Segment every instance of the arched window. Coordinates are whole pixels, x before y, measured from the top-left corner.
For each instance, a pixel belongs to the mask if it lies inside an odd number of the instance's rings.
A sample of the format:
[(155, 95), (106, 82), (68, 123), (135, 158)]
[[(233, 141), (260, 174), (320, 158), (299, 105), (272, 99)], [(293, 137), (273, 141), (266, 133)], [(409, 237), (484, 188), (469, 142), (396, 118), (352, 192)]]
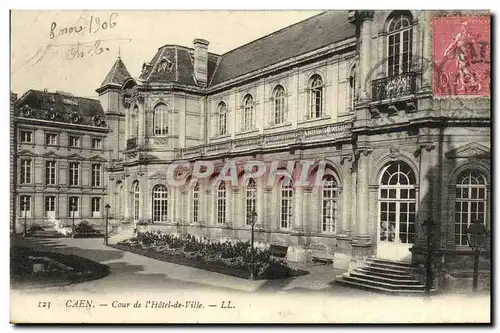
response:
[(199, 185), (197, 182), (193, 188), (192, 197), (192, 219), (194, 223), (197, 223), (199, 219), (199, 196), (200, 194)]
[(318, 118), (322, 117), (323, 105), (323, 89), (324, 87), (322, 77), (316, 74), (311, 78), (309, 88), (309, 118)]
[(218, 133), (219, 135), (223, 135), (227, 134), (227, 107), (225, 103), (221, 101), (218, 105), (217, 111), (218, 115)]
[(253, 115), (254, 109), (254, 102), (253, 98), (250, 94), (246, 94), (243, 100), (243, 110), (242, 125), (242, 129), (243, 131), (252, 129), (254, 125), (254, 113)]
[(285, 115), (285, 91), (283, 87), (284, 86), (279, 85), (274, 88), (272, 96), (273, 96), (273, 112), (274, 110), (272, 122), (274, 124), (283, 124), (286, 118)]
[(455, 241), (456, 245), (465, 246), (467, 245), (467, 229), (471, 222), (478, 220), (486, 225), (487, 192), (487, 181), (483, 174), (477, 170), (467, 169), (458, 175), (456, 185), (455, 210)]
[(153, 222), (166, 222), (168, 218), (168, 190), (166, 186), (162, 185), (156, 185), (153, 189), (153, 194), (152, 192), (153, 198)]
[(132, 112), (131, 119), (131, 137), (133, 138), (137, 138), (139, 134), (139, 109), (137, 105), (135, 105)]
[(224, 181), (221, 181), (218, 187), (217, 192), (217, 222), (218, 224), (222, 224), (226, 222), (226, 186)]
[(164, 136), (168, 134), (168, 113), (167, 106), (164, 104), (158, 104), (154, 109), (153, 117), (154, 131), (154, 135), (157, 136)]
[(252, 221), (252, 212), (256, 210), (256, 184), (254, 179), (249, 179), (245, 190), (245, 217), (246, 223), (247, 225), (251, 225)]
[(289, 229), (292, 227), (293, 209), (293, 189), (292, 182), (289, 178), (285, 178), (282, 182), (281, 186), (280, 195), (280, 227), (284, 229)]
[(388, 57), (388, 75), (389, 77), (401, 74), (409, 71), (411, 67), (412, 49), (412, 20), (409, 15), (396, 12), (390, 19), (388, 22), (388, 28), (387, 33), (388, 43), (387, 41), (388, 48), (387, 53)]
[(338, 188), (337, 183), (333, 175), (325, 175), (323, 180), (322, 187), (322, 232), (329, 232), (333, 233), (336, 229), (336, 214), (337, 208)]
[(379, 214), (380, 232), (379, 237), (380, 241), (392, 243), (414, 243), (415, 235), (416, 201), (416, 192), (415, 188), (416, 180), (415, 173), (407, 163), (399, 161), (391, 163), (384, 168), (380, 179), (379, 196)]
[(351, 112), (354, 111), (355, 104), (356, 100), (356, 92), (357, 94), (356, 87), (357, 82), (356, 79), (356, 66), (353, 66), (349, 77), (349, 107)]
[(138, 221), (139, 220), (140, 198), (140, 193), (139, 182), (136, 181), (134, 184), (133, 189), (133, 215), (134, 221)]

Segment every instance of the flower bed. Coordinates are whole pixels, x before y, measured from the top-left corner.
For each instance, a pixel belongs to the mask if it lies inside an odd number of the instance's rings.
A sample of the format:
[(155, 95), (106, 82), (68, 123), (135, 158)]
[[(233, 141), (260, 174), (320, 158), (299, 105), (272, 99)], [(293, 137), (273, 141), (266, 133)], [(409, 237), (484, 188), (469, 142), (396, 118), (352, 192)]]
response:
[[(159, 232), (140, 232), (134, 237), (112, 246), (119, 249), (165, 261), (194, 267), (243, 278), (249, 278), (251, 266), (251, 249), (250, 242), (240, 242), (232, 243), (228, 241), (221, 243), (202, 238), (198, 239), (192, 235), (181, 236), (166, 234)], [(255, 279), (280, 279), (298, 275), (308, 274), (307, 272), (293, 269), (288, 266), (285, 260), (272, 257), (270, 251), (256, 248), (254, 254), (254, 265)]]
[(100, 238), (105, 237), (103, 233), (96, 229), (86, 221), (82, 221), (82, 222), (78, 224), (75, 228), (75, 231), (74, 238)]

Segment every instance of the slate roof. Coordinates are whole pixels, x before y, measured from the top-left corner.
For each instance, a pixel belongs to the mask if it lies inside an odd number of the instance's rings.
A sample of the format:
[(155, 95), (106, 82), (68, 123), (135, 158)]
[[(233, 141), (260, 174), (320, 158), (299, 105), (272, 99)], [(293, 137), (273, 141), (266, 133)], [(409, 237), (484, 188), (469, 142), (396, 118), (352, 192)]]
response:
[(123, 62), (120, 57), (118, 57), (108, 74), (106, 76), (100, 87), (103, 87), (109, 84), (115, 84), (122, 85), (126, 79), (130, 78), (131, 76)]
[[(139, 78), (145, 82), (150, 83), (164, 83), (175, 82), (190, 85), (197, 85), (194, 79), (193, 48), (176, 45), (165, 45), (160, 47), (150, 62), (144, 65), (141, 74)], [(218, 55), (212, 53), (208, 53), (208, 79), (212, 76), (217, 65)]]
[[(28, 105), (32, 111), (30, 116), (37, 118), (48, 118), (48, 114), (53, 111), (56, 115), (56, 120), (66, 122), (70, 122), (70, 116), (75, 112), (80, 116), (81, 120), (77, 123), (88, 125), (94, 125), (94, 117), (97, 116), (104, 120), (104, 112), (99, 100), (80, 97), (76, 97), (68, 93), (58, 92), (51, 92), (35, 90), (28, 90), (16, 103), (16, 107), (18, 111), (22, 111), (24, 106)], [(104, 127), (104, 124), (99, 125)]]
[(209, 85), (212, 86), (251, 72), (300, 55), (343, 40), (355, 36), (355, 26), (348, 22), (348, 11), (340, 11), (327, 11), (292, 25), (244, 45), (226, 53), (221, 56), (219, 64)]
[[(327, 11), (277, 31), (221, 55), (208, 52), (208, 81), (210, 87), (234, 78), (277, 63), (315, 50), (349, 38), (355, 36), (355, 26), (348, 21), (348, 11)], [(193, 48), (176, 45), (164, 45), (158, 49), (150, 62), (144, 64), (139, 79), (145, 83), (178, 83), (195, 86), (193, 59)], [(130, 75), (122, 61), (118, 59), (99, 89), (108, 84), (113, 83), (121, 85)]]

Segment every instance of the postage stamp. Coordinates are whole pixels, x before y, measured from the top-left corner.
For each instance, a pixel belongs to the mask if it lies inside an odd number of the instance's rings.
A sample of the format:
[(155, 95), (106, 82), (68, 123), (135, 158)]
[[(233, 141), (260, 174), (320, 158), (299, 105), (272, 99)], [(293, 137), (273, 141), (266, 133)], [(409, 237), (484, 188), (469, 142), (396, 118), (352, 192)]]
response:
[(432, 23), (434, 72), (434, 96), (455, 96), (459, 95), (490, 96), (490, 16), (465, 16), (463, 17), (435, 17)]

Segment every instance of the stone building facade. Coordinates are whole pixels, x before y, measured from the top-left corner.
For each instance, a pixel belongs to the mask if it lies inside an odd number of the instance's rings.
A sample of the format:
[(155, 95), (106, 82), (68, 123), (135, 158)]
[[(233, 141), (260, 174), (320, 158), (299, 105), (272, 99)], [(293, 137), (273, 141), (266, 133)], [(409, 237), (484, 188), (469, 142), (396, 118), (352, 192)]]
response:
[(102, 225), (108, 180), (106, 169), (109, 158), (109, 148), (106, 140), (109, 129), (108, 124), (99, 101), (74, 96), (70, 93), (30, 90), (18, 99), (14, 96), (11, 101), (12, 105), (13, 152), (14, 160), (12, 198), (12, 232), (23, 232), (25, 225), (29, 228), (34, 224), (49, 226), (56, 219), (67, 225), (77, 224), (84, 220), (94, 224)]
[[(454, 13), (423, 11), (334, 11), (326, 12), (273, 33), (221, 55), (209, 52), (209, 41), (195, 38), (192, 47), (165, 45), (160, 47), (149, 63), (144, 63), (139, 77), (132, 77), (121, 58), (117, 60), (97, 91), (109, 130), (104, 155), (109, 153), (107, 175), (103, 180), (111, 210), (111, 223), (123, 226), (145, 225), (149, 228), (219, 239), (250, 239), (251, 212), (256, 211), (256, 238), (261, 244), (287, 245), (289, 260), (305, 261), (315, 257), (332, 258), (339, 268), (373, 255), (392, 260), (411, 261), (426, 247), (422, 222), (427, 219), (435, 220), (438, 248), (448, 252), (466, 251), (465, 229), (472, 220), (479, 219), (489, 228), (491, 216), (490, 101), (489, 96), (472, 98), (438, 97), (433, 94), (433, 45), (431, 25), (433, 17)], [(251, 160), (266, 164), (265, 177), (246, 177), (241, 166)], [(213, 163), (215, 167), (209, 177), (196, 177), (193, 171), (200, 161)], [(227, 162), (234, 162), (238, 171), (236, 183), (225, 180)], [(186, 183), (182, 186), (172, 186), (169, 182), (173, 163), (177, 166), (173, 177)], [(299, 183), (296, 175), (306, 173), (309, 183)]]

